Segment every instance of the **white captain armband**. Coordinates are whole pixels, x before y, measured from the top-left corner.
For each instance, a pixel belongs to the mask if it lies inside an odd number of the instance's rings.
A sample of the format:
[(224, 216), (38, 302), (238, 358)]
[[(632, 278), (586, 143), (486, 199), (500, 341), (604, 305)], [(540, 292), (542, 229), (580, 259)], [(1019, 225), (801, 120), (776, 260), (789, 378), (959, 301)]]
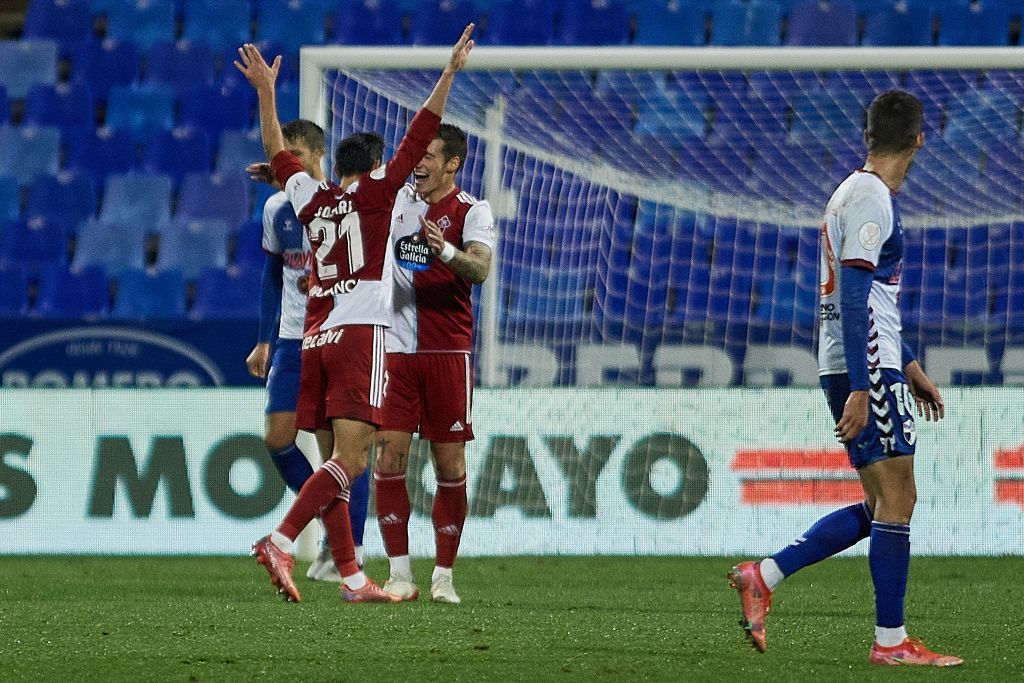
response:
[(442, 262), (447, 263), (451, 261), (455, 257), (457, 250), (454, 245), (446, 241), (442, 249), (438, 255), (438, 257)]

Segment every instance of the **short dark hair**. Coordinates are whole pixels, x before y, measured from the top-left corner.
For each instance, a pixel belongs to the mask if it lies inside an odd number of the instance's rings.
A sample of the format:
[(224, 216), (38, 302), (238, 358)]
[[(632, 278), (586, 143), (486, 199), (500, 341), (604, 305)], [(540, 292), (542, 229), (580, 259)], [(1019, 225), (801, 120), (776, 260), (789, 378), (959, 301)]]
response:
[(899, 90), (890, 90), (876, 97), (869, 106), (867, 116), (867, 128), (865, 134), (870, 154), (889, 154), (903, 152), (914, 147), (916, 139), (922, 129), (923, 121), (923, 108), (921, 102), (912, 94)]
[(446, 162), (452, 158), (457, 156), (460, 160), (459, 167), (455, 170), (459, 170), (465, 162), (468, 152), (468, 146), (467, 137), (464, 131), (454, 125), (441, 123), (435, 135), (435, 139), (441, 139), (443, 144), (442, 151)]
[(385, 144), (383, 139), (380, 135), (370, 132), (361, 132), (352, 134), (345, 138), (337, 145), (335, 153), (335, 171), (340, 178), (355, 175), (361, 175), (370, 171), (376, 163), (382, 161)]
[(319, 150), (323, 150), (325, 146), (325, 135), (323, 129), (318, 125), (310, 120), (302, 119), (297, 119), (282, 125), (282, 133), (286, 141), (297, 142), (301, 142), (309, 149), (314, 151)]

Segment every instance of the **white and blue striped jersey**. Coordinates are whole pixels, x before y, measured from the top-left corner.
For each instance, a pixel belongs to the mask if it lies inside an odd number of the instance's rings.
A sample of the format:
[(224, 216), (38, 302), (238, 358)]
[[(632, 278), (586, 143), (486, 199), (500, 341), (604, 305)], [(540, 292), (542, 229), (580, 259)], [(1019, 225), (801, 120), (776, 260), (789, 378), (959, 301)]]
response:
[(903, 250), (902, 226), (895, 197), (881, 178), (872, 172), (857, 171), (845, 179), (834, 192), (828, 203), (821, 235), (820, 266), (820, 292), (819, 376), (847, 373), (840, 306), (841, 265), (857, 265), (874, 272), (868, 299), (868, 337), (865, 341), (865, 351), (874, 367), (902, 369), (901, 322), (898, 308)]
[(305, 229), (298, 219), (285, 193), (279, 191), (267, 199), (263, 211), (263, 229), (262, 248), (270, 254), (281, 255), (283, 262), (283, 280), (279, 334), (281, 339), (302, 339), (306, 308), (308, 275), (310, 270), (310, 248)]

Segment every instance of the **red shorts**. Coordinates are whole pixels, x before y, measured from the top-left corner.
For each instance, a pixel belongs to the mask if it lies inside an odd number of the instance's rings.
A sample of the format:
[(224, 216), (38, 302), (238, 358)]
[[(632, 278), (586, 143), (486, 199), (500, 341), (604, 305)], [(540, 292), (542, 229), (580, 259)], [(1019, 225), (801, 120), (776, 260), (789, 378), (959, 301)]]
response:
[(473, 382), (473, 363), (468, 353), (387, 353), (389, 379), (388, 391), (384, 404), (382, 430), (397, 431), (410, 433), (417, 432), (424, 438), (434, 442), (466, 442), (474, 439), (471, 411)]
[(377, 426), (381, 425), (381, 408), (387, 384), (386, 357), (384, 350), (384, 328), (372, 325), (351, 325), (337, 327), (305, 336), (302, 344), (299, 394), (296, 409), (296, 427), (305, 430), (330, 429), (330, 420), (336, 418), (353, 419)]

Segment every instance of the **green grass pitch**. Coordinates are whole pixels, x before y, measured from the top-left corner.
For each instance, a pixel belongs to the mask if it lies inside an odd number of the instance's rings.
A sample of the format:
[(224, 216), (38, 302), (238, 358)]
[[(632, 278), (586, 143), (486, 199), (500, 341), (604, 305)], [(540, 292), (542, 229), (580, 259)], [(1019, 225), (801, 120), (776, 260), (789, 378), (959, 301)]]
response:
[[(760, 655), (748, 646), (738, 625), (738, 600), (724, 577), (734, 558), (460, 558), (455, 580), (464, 602), (460, 606), (434, 605), (425, 600), (397, 605), (346, 605), (339, 602), (336, 584), (315, 584), (304, 578), (305, 563), (299, 563), (295, 574), (304, 602), (290, 605), (276, 596), (263, 570), (249, 558), (151, 558), (5, 557), (0, 560), (0, 680), (23, 681), (498, 681), (619, 680), (712, 681), (959, 680), (1024, 681), (1024, 656), (1020, 643), (1024, 597), (1016, 580), (1024, 566), (1023, 558), (913, 558), (908, 599), (909, 630), (934, 648), (962, 656), (967, 663), (958, 670), (876, 669), (866, 663), (874, 619), (870, 579), (865, 558), (834, 559), (806, 569), (779, 588), (768, 626), (768, 652)], [(425, 589), (431, 562), (418, 560), (413, 566)], [(387, 564), (376, 559), (367, 566), (371, 575), (382, 579)]]

